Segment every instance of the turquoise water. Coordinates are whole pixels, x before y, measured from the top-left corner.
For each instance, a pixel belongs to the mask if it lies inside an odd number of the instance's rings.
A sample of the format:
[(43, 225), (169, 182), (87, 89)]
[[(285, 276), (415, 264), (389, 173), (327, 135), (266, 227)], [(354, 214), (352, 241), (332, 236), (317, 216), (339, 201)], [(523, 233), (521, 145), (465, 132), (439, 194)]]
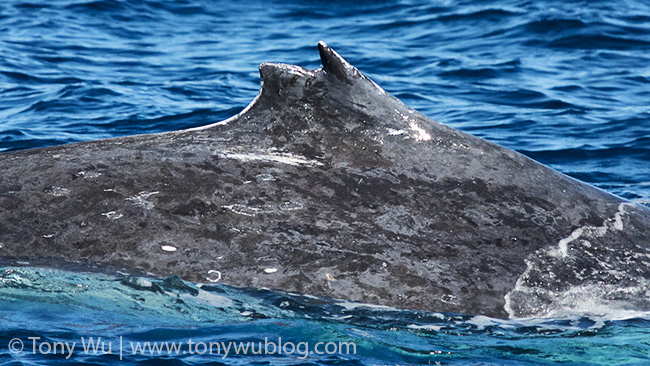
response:
[[(21, 352), (11, 353), (7, 348), (0, 350), (0, 359), (7, 364), (136, 364), (192, 365), (196, 364), (327, 365), (405, 365), (428, 364), (459, 365), (647, 365), (650, 348), (650, 318), (642, 316), (619, 319), (575, 314), (551, 319), (526, 319), (502, 320), (473, 315), (447, 314), (400, 310), (260, 289), (238, 289), (222, 285), (198, 286), (176, 278), (156, 279), (67, 272), (41, 269), (17, 268), (1, 274), (3, 300), (0, 304), (0, 344), (17, 347), (15, 339), (20, 339)], [(207, 345), (214, 342), (226, 345), (231, 342), (256, 345), (246, 354), (213, 347), (211, 354)], [(338, 352), (324, 355), (326, 348), (316, 346), (317, 342), (334, 343), (326, 350)], [(295, 349), (282, 347), (281, 354), (275, 346), (288, 343), (296, 344)], [(69, 348), (51, 346), (56, 342), (67, 343)], [(266, 354), (254, 354), (260, 343)], [(100, 337), (104, 348), (96, 348)], [(154, 349), (150, 347), (155, 343), (164, 348)], [(339, 341), (350, 345), (339, 348)], [(166, 346), (178, 345), (170, 351)]]
[[(175, 130), (208, 124), (233, 116), (253, 100), (259, 88), (258, 64), (268, 61), (283, 62), (313, 68), (320, 66), (316, 43), (322, 39), (373, 80), (412, 107), (448, 125), (512, 148), (560, 171), (641, 204), (650, 205), (650, 5), (643, 1), (394, 1), (265, 1), (41, 0), (0, 2), (0, 151), (11, 151), (101, 138)], [(186, 283), (176, 278), (151, 279), (27, 268), (2, 268), (0, 291), (0, 364), (200, 364), (395, 365), (399, 364), (518, 365), (647, 365), (650, 359), (650, 314), (622, 313), (601, 308), (582, 314), (555, 314), (556, 318), (497, 320), (474, 315), (439, 314), (380, 308), (258, 289), (242, 289)], [(317, 342), (354, 342), (357, 353), (307, 354), (228, 355), (202, 354), (186, 342), (265, 342), (309, 342), (311, 352)], [(133, 354), (132, 342), (185, 342), (179, 353)], [(93, 337), (112, 343), (114, 350), (109, 356), (85, 353), (80, 342)], [(70, 356), (43, 352), (56, 342), (78, 342)], [(23, 343), (23, 350), (12, 354), (9, 344), (15, 337)]]

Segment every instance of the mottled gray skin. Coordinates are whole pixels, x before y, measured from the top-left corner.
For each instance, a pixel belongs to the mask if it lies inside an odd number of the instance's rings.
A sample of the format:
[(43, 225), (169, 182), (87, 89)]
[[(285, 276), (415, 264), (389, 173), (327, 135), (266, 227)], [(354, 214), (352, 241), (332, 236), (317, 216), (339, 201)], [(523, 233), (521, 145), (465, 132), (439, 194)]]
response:
[[(87, 142), (0, 155), (0, 253), (7, 262), (15, 259), (51, 262), (88, 260), (118, 267), (135, 268), (160, 276), (177, 275), (187, 280), (203, 282), (214, 280), (236, 286), (273, 288), (403, 308), (507, 316), (504, 297), (527, 269), (525, 260), (539, 251), (554, 247), (575, 230), (586, 225), (598, 226), (618, 212), (622, 200), (543, 166), (515, 152), (448, 127), (413, 110), (383, 91), (323, 43), (318, 45), (324, 68), (315, 71), (282, 64), (263, 64), (260, 68), (262, 87), (259, 96), (246, 110), (229, 120), (198, 129)], [(647, 209), (636, 206), (625, 213), (626, 227), (609, 243), (611, 247), (625, 246), (647, 251), (650, 216)]]

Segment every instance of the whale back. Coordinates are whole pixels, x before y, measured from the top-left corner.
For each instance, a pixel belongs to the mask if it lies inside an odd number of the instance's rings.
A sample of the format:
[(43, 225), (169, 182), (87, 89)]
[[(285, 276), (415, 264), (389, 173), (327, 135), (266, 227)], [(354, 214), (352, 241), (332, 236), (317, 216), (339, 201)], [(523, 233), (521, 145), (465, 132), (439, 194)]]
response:
[[(650, 276), (647, 233), (650, 228), (649, 211), (552, 170), (513, 151), (443, 125), (410, 108), (379, 87), (322, 42), (318, 45), (323, 68), (313, 71), (292, 65), (265, 63), (260, 66), (262, 86), (258, 97), (236, 117), (207, 126), (189, 130), (95, 141), (0, 155), (0, 254), (6, 263), (52, 264), (86, 262), (159, 276), (176, 275), (190, 281), (215, 282), (247, 287), (266, 287), (404, 308), (482, 314), (501, 317), (535, 315), (566, 303), (568, 294), (580, 286), (591, 286), (604, 300), (612, 285), (638, 289)], [(645, 306), (639, 292), (624, 303)]]

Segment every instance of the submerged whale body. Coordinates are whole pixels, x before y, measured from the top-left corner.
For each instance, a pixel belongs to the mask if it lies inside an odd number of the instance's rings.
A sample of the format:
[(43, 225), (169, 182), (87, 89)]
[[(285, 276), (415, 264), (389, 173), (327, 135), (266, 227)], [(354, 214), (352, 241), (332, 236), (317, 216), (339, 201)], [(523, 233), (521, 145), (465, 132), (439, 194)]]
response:
[(201, 128), (167, 133), (102, 140), (0, 155), (0, 254), (6, 266), (24, 262), (52, 265), (90, 261), (117, 268), (137, 269), (158, 276), (176, 275), (190, 281), (223, 283), (246, 287), (266, 287), (411, 309), (481, 314), (498, 317), (546, 315), (558, 308), (579, 308), (585, 304), (615, 304), (623, 309), (650, 310), (650, 248), (650, 211), (549, 169), (513, 151), (453, 129), (424, 116), (388, 94), (322, 42), (318, 46), (323, 67), (315, 71), (284, 64), (265, 63), (260, 66), (262, 88), (255, 100), (236, 117)]

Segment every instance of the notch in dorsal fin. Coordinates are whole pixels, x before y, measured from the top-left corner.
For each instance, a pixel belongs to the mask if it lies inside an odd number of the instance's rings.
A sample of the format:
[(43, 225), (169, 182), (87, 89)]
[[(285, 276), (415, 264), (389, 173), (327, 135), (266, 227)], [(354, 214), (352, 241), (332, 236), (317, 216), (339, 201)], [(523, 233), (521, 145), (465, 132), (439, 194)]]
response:
[(321, 41), (318, 44), (318, 48), (324, 72), (335, 75), (338, 79), (352, 85), (353, 81), (352, 77), (354, 74), (355, 68), (352, 66), (335, 51), (328, 46), (325, 42)]

